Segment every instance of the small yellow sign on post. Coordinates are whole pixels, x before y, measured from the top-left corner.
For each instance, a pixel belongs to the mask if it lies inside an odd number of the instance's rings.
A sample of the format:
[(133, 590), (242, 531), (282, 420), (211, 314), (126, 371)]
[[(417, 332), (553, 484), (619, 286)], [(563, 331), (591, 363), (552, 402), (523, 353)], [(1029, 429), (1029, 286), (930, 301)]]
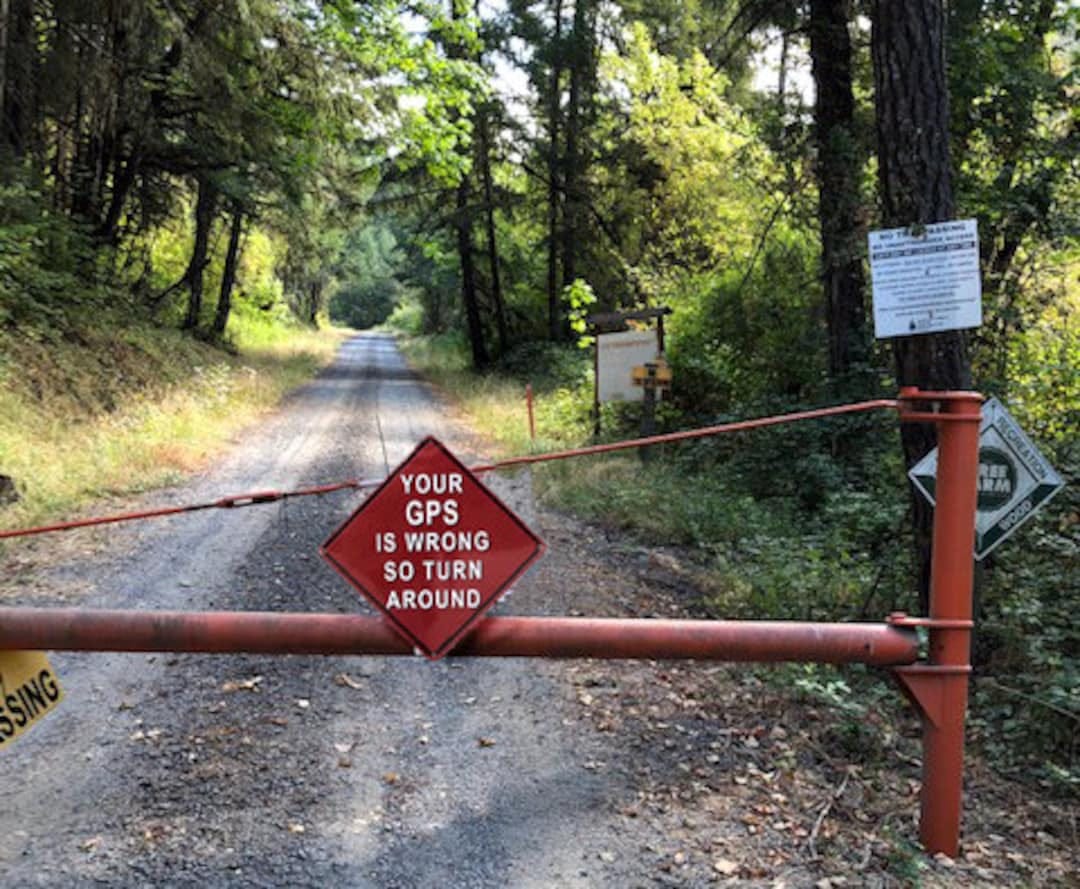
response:
[(35, 651), (2, 651), (0, 655), (0, 749), (12, 742), (55, 708), (64, 697), (56, 674), (44, 653)]
[(666, 388), (671, 385), (672, 377), (672, 370), (665, 360), (659, 358), (654, 362), (650, 362), (643, 365), (633, 367), (631, 372), (633, 383), (640, 386), (659, 388)]

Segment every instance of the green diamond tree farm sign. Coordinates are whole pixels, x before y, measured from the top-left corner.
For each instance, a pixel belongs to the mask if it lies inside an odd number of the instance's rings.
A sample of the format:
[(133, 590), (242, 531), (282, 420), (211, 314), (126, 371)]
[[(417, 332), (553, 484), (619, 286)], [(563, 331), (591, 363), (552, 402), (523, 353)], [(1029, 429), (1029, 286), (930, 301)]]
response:
[[(983, 405), (980, 439), (976, 525), (975, 558), (980, 560), (1010, 535), (1065, 485), (1064, 481), (997, 399), (991, 399)], [(908, 472), (912, 482), (931, 503), (935, 503), (935, 486), (938, 452), (936, 448)]]

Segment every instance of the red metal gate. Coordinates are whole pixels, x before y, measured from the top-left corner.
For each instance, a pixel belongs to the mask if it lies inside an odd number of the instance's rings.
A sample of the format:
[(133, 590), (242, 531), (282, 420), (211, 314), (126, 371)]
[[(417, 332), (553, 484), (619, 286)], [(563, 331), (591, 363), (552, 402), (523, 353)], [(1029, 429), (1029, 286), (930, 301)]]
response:
[[(958, 852), (962, 796), (963, 741), (970, 669), (973, 562), (981, 395), (970, 392), (927, 392), (902, 388), (899, 397), (760, 419), (559, 453), (514, 459), (472, 468), (480, 472), (521, 464), (654, 444), (866, 410), (897, 409), (901, 422), (934, 423), (939, 441), (929, 615), (915, 618), (897, 614), (878, 624), (501, 617), (484, 619), (452, 652), (451, 656), (593, 658), (704, 659), (721, 661), (860, 663), (890, 667), (923, 721), (923, 777), (920, 836), (926, 850), (954, 856)], [(411, 655), (414, 649), (381, 619), (353, 615), (238, 612), (154, 612), (0, 607), (0, 649), (43, 650), (212, 652)], [(290, 494), (267, 492), (196, 507), (249, 505), (295, 495), (367, 486), (355, 481)], [(928, 660), (918, 663), (917, 626), (929, 629)], [(115, 517), (34, 530), (55, 530), (128, 518)]]

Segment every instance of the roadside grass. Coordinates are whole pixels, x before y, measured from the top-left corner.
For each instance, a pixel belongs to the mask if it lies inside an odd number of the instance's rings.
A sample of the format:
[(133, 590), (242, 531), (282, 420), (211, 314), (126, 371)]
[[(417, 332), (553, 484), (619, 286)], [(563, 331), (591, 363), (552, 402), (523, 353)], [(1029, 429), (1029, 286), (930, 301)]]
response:
[(528, 453), (533, 449), (529, 436), (525, 403), (524, 386), (502, 375), (477, 375), (470, 368), (463, 343), (458, 336), (400, 336), (399, 343), (411, 366), (441, 390), (468, 415), (470, 424), (494, 445), (497, 452), (504, 456)]
[(150, 325), (111, 327), (106, 322), (88, 326), (58, 342), (44, 342), (0, 333), (0, 472), (14, 479), (18, 500), (0, 507), (0, 528), (17, 528), (72, 516), (96, 499), (135, 493), (176, 481), (185, 473), (199, 468), (221, 445), (331, 360), (345, 333), (339, 330), (316, 331), (270, 324), (239, 315), (229, 330), (231, 343), (228, 349), (208, 345), (174, 331)]

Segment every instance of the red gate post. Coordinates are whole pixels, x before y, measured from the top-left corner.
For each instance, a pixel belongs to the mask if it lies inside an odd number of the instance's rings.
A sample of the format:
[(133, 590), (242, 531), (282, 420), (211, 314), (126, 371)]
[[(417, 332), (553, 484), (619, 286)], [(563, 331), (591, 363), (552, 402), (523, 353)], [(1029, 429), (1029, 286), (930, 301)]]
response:
[(533, 391), (531, 383), (527, 383), (526, 388), (526, 398), (528, 421), (528, 425), (531, 442), (535, 442), (536, 437), (536, 433), (534, 409), (534, 400)]
[(920, 839), (928, 852), (957, 856), (961, 822), (964, 732), (970, 669), (973, 570), (981, 396), (971, 392), (924, 392), (903, 388), (900, 401), (938, 402), (940, 413), (901, 408), (901, 421), (935, 422), (939, 434), (928, 620), (912, 620), (898, 614), (891, 621), (899, 625), (924, 625), (929, 627), (928, 664), (899, 668), (894, 671), (920, 711), (923, 723), (923, 784), (921, 792)]

